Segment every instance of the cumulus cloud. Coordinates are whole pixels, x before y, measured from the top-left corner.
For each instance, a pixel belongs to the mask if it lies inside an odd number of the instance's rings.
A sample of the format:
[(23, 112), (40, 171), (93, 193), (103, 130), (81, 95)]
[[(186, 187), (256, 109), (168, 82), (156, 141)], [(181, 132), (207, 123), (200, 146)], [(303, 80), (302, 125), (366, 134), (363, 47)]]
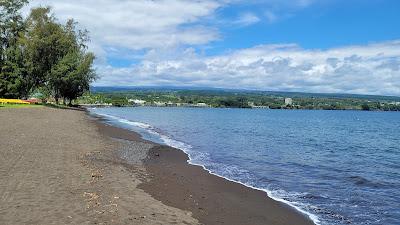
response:
[[(262, 15), (272, 22), (281, 19), (284, 15), (308, 6), (314, 2), (313, 0), (293, 0), (289, 1), (275, 0), (148, 0), (68, 0), (35, 0), (30, 6), (50, 5), (61, 22), (73, 17), (84, 27), (90, 30), (92, 38), (90, 50), (95, 52), (98, 58), (96, 69), (101, 78), (95, 85), (159, 85), (198, 86), (268, 90), (374, 94), (400, 95), (400, 41), (394, 41), (355, 46), (349, 46), (324, 50), (315, 49), (311, 50), (304, 49), (295, 44), (263, 45), (245, 49), (233, 50), (219, 55), (209, 56), (196, 50), (207, 46), (214, 41), (222, 38), (216, 21), (219, 17), (218, 10), (233, 4), (260, 4), (259, 9), (267, 13)], [(236, 23), (242, 26), (258, 23), (260, 19), (256, 14), (249, 12), (241, 14)], [(113, 67), (107, 63), (110, 58), (115, 61), (121, 58), (133, 61), (131, 66)]]
[(47, 6), (51, 6), (57, 17), (64, 21), (70, 18), (76, 19), (80, 24), (91, 32), (93, 42), (91, 48), (101, 55), (105, 54), (105, 48), (109, 46), (137, 50), (152, 48), (163, 48), (181, 45), (198, 45), (208, 43), (219, 38), (219, 33), (215, 28), (206, 26), (199, 23), (200, 20), (205, 20), (215, 12), (215, 10), (222, 6), (223, 2), (212, 0), (141, 0), (130, 1), (128, 0), (87, 0), (83, 1), (79, 0), (38, 0), (33, 2), (27, 7)]
[[(271, 21), (279, 18), (272, 10), (296, 9), (305, 7), (311, 4), (312, 0), (268, 0), (262, 1), (254, 0), (133, 0), (57, 0), (34, 0), (25, 10), (26, 15), (30, 7), (45, 6), (51, 6), (57, 17), (64, 21), (70, 18), (74, 18), (85, 28), (91, 32), (92, 40), (91, 49), (101, 56), (105, 56), (107, 47), (126, 48), (133, 50), (176, 47), (182, 45), (204, 45), (221, 38), (215, 19), (217, 10), (235, 4), (258, 4), (267, 9), (266, 17)], [(241, 26), (247, 26), (259, 22), (260, 18), (252, 12), (246, 12), (241, 14), (234, 24)]]
[(200, 86), (230, 88), (242, 88), (264, 90), (278, 90), (335, 93), (379, 94), (394, 95), (400, 95), (400, 41), (391, 41), (389, 42), (375, 43), (362, 46), (350, 46), (325, 50), (305, 50), (294, 44), (270, 45), (262, 45), (247, 49), (243, 49), (217, 56), (208, 57), (199, 55), (189, 50), (179, 58), (153, 60), (149, 58), (143, 60), (140, 64), (126, 68), (103, 67), (98, 69), (104, 75), (97, 85), (167, 85), (190, 86)]

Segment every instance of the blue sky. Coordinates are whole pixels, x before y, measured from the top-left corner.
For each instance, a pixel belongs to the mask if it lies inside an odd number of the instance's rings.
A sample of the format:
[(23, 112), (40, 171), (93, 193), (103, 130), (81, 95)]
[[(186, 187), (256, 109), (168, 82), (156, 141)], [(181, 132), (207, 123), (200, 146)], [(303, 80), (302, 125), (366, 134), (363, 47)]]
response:
[[(296, 43), (305, 48), (317, 48), (324, 49), (346, 45), (363, 44), (396, 39), (400, 37), (400, 29), (397, 29), (400, 19), (400, 1), (394, 1), (374, 0), (362, 1), (348, 0), (326, 1), (322, 0), (315, 3), (311, 3), (306, 7), (284, 8), (275, 10), (273, 9), (269, 10), (269, 4), (265, 3), (247, 4), (241, 4), (231, 7), (224, 8), (218, 13), (221, 18), (230, 18), (235, 19), (242, 11), (254, 13), (261, 21), (250, 26), (236, 27), (223, 27), (222, 32), (225, 35), (222, 41), (215, 43), (217, 48), (214, 52), (223, 51), (225, 49), (246, 48), (261, 44), (276, 43)], [(274, 14), (276, 18), (275, 21), (269, 21), (266, 15), (266, 10)]]
[(99, 1), (91, 0), (84, 1), (74, 0), (36, 0), (29, 6), (50, 5), (61, 21), (73, 17), (91, 32), (92, 40), (89, 48), (97, 54), (96, 69), (101, 78), (95, 84), (102, 86), (144, 86), (163, 85), (238, 88), (265, 90), (346, 93), (400, 95), (400, 30), (397, 25), (400, 20), (400, 1), (388, 0), (242, 0), (103, 0)]

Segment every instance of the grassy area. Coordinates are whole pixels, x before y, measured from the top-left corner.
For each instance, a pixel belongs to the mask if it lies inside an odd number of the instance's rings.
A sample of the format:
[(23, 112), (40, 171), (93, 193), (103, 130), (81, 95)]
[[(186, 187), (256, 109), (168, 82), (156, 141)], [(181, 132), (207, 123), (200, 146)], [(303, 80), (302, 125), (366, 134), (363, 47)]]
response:
[(43, 105), (29, 104), (0, 104), (0, 109), (9, 108), (26, 108), (39, 107), (43, 107)]
[(0, 102), (0, 111), (1, 109), (12, 108), (32, 108), (47, 107), (61, 109), (79, 110), (83, 110), (84, 109), (74, 106), (59, 105), (47, 103), (48, 104), (1, 104)]

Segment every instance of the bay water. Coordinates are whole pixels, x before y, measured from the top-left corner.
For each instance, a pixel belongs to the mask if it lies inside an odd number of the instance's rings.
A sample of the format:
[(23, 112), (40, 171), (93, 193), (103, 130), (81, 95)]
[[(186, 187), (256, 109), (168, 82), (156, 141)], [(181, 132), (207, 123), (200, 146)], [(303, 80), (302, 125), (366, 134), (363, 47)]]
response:
[(345, 224), (400, 225), (400, 113), (390, 112), (339, 111), (241, 109), (137, 107), (133, 108), (90, 108), (91, 113), (104, 116), (108, 123), (138, 132), (146, 139), (181, 149), (190, 156), (190, 163), (202, 166), (213, 174), (241, 183), (247, 186), (267, 192), (269, 196), (292, 206), (306, 214), (317, 224), (328, 225)]

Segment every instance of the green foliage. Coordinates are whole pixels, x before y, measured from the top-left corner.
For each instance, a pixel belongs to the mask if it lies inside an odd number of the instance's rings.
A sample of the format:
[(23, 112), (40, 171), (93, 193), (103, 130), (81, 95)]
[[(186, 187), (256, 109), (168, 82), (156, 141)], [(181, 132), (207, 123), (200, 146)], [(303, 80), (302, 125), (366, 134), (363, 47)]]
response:
[(31, 104), (0, 104), (0, 110), (6, 108), (32, 108), (43, 107), (43, 105)]
[(367, 104), (365, 103), (361, 105), (362, 110), (369, 111), (370, 110), (370, 106)]
[(59, 98), (67, 99), (71, 102), (85, 92), (89, 90), (89, 85), (96, 77), (92, 66), (94, 59), (94, 55), (87, 52), (87, 48), (85, 44), (89, 39), (87, 30), (78, 30), (76, 27), (77, 23), (73, 20), (69, 20), (65, 25), (58, 23), (51, 11), (49, 7), (41, 7), (32, 9), (30, 14), (25, 21), (20, 14), (20, 10), (28, 2), (25, 0), (0, 0), (0, 23), (1, 37), (0, 78), (0, 97), (13, 98), (26, 98), (33, 93), (42, 92), (42, 98), (52, 96), (58, 101)]
[(68, 52), (65, 48), (67, 48), (63, 43), (64, 33), (62, 27), (58, 24), (56, 22), (54, 17), (49, 15), (51, 9), (47, 8), (36, 8), (32, 9), (31, 13), (27, 20), (28, 31), (26, 36), (27, 56), (29, 63), (30, 73), (35, 85), (39, 86), (45, 83), (53, 66)]
[[(271, 109), (302, 109), (325, 110), (367, 110), (400, 111), (400, 98), (393, 97), (365, 96), (330, 96), (326, 94), (320, 95), (316, 94), (280, 93), (241, 91), (224, 91), (184, 90), (160, 90), (142, 89), (140, 90), (135, 90), (114, 92), (110, 91), (103, 92), (99, 92), (92, 94), (86, 94), (78, 100), (80, 103), (93, 104), (107, 104), (111, 103), (115, 106), (128, 106), (132, 104), (128, 102), (128, 99), (138, 99), (146, 101), (150, 106), (156, 102), (165, 102), (193, 104), (204, 103), (212, 107), (247, 108), (253, 106), (258, 106), (267, 107)], [(293, 98), (293, 105), (289, 106), (285, 106), (284, 99), (288, 97)]]
[(89, 90), (90, 82), (94, 80), (96, 76), (90, 65), (93, 63), (94, 57), (91, 53), (86, 54), (74, 51), (76, 52), (70, 52), (66, 55), (52, 68), (49, 79), (51, 87), (53, 87), (56, 96), (60, 96), (71, 101), (82, 95), (85, 91)]
[(9, 98), (13, 98), (27, 95), (26, 88), (29, 84), (27, 79), (27, 75), (23, 53), (22, 39), (25, 26), (23, 19), (19, 12), (20, 9), (28, 2), (23, 0), (1, 0), (0, 3), (0, 95)]

